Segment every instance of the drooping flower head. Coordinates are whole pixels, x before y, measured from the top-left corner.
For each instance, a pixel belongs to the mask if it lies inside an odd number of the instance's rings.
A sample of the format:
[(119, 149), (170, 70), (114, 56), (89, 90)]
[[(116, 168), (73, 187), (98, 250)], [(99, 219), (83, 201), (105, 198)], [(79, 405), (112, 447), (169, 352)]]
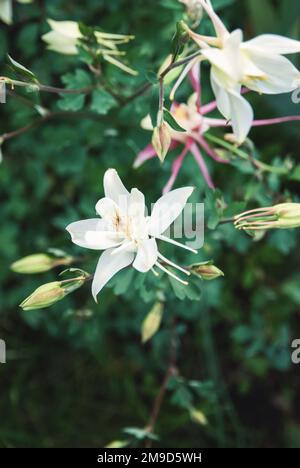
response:
[[(51, 29), (52, 30), (42, 36), (42, 38), (48, 45), (48, 49), (66, 55), (75, 55), (79, 52), (77, 46), (80, 45), (80, 41), (83, 37), (77, 22), (71, 21), (56, 21), (52, 19), (48, 19), (48, 23)], [(117, 58), (125, 53), (118, 50), (118, 45), (126, 43), (133, 39), (135, 36), (108, 33), (100, 31), (95, 31), (95, 34), (99, 48), (97, 53), (101, 54), (104, 59), (126, 72), (133, 75), (137, 75), (137, 72), (126, 65)]]
[(253, 120), (253, 111), (246, 99), (241, 96), (241, 85), (259, 93), (270, 94), (278, 94), (291, 92), (299, 86), (300, 73), (294, 65), (283, 55), (300, 52), (300, 41), (273, 34), (264, 34), (243, 43), (243, 32), (239, 29), (230, 33), (214, 11), (210, 0), (198, 0), (212, 21), (216, 32), (216, 37), (208, 37), (198, 34), (187, 28), (191, 38), (198, 44), (201, 50), (201, 59), (206, 58), (211, 63), (211, 84), (216, 97), (219, 109), (226, 119), (231, 120), (232, 126), (238, 142), (242, 143), (248, 134)]
[(134, 188), (129, 192), (124, 186), (115, 169), (108, 169), (104, 176), (104, 189), (105, 197), (99, 200), (96, 205), (96, 211), (101, 218), (88, 219), (69, 224), (66, 229), (70, 234), (74, 243), (85, 248), (104, 251), (99, 259), (92, 283), (92, 293), (95, 298), (108, 281), (120, 270), (130, 265), (140, 272), (144, 273), (152, 270), (157, 276), (156, 267), (185, 284), (187, 284), (164, 266), (169, 265), (188, 275), (189, 272), (167, 259), (158, 251), (157, 240), (162, 240), (176, 245), (196, 253), (197, 251), (164, 235), (164, 233), (183, 210), (189, 197), (193, 191), (193, 187), (185, 187), (174, 190), (161, 197), (154, 205), (150, 216), (145, 215), (146, 209), (144, 196), (138, 189)]

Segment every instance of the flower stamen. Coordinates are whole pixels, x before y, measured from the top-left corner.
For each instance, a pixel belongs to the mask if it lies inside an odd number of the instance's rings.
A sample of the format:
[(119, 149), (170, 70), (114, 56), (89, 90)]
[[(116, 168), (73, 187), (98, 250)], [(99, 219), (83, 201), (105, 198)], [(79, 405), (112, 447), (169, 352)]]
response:
[(154, 236), (158, 239), (162, 240), (166, 242), (170, 243), (187, 250), (192, 252), (196, 254), (198, 253), (197, 250), (194, 249), (184, 244), (178, 242), (166, 236), (160, 235), (159, 235)]
[(188, 282), (186, 281), (184, 281), (176, 275), (174, 274), (173, 273), (158, 262), (156, 262), (155, 265), (167, 274), (181, 283), (186, 286), (188, 285)]
[(176, 269), (177, 269), (187, 275), (190, 276), (191, 273), (187, 270), (183, 268), (171, 261), (165, 257), (160, 253), (158, 253), (158, 257), (164, 262)]

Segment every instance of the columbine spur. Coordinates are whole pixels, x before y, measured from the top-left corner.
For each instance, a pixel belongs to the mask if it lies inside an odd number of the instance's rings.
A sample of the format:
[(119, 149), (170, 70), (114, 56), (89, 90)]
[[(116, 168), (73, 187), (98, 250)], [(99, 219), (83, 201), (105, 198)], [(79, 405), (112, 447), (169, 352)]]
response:
[(83, 220), (71, 223), (66, 228), (70, 234), (74, 243), (85, 248), (104, 251), (99, 259), (93, 279), (92, 292), (95, 301), (98, 294), (108, 281), (120, 270), (130, 265), (142, 273), (152, 270), (156, 276), (155, 266), (184, 284), (188, 284), (165, 267), (166, 264), (188, 275), (188, 271), (172, 262), (159, 253), (156, 240), (163, 240), (196, 253), (197, 251), (168, 237), (162, 235), (180, 214), (184, 208), (188, 199), (193, 191), (193, 187), (187, 187), (176, 189), (162, 196), (154, 205), (150, 216), (145, 215), (145, 201), (144, 196), (138, 189), (134, 188), (129, 192), (124, 186), (115, 169), (110, 169), (105, 172), (103, 181), (105, 197), (99, 200), (96, 205), (96, 210), (101, 218)]

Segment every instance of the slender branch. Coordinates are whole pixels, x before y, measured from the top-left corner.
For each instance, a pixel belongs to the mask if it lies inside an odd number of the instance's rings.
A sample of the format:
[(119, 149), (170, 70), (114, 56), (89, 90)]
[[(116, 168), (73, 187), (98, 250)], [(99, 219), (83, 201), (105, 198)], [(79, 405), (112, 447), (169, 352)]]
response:
[(5, 141), (19, 136), (49, 120), (56, 118), (63, 118), (67, 117), (72, 118), (80, 118), (85, 117), (92, 118), (96, 120), (100, 119), (104, 117), (93, 113), (79, 112), (58, 111), (56, 112), (50, 112), (36, 119), (30, 123), (11, 132), (5, 133), (0, 136), (0, 142), (1, 144)]
[(131, 95), (128, 96), (123, 99), (123, 105), (127, 105), (129, 103), (147, 92), (153, 85), (154, 84), (150, 82), (146, 82)]
[[(176, 324), (176, 320), (174, 316), (171, 325), (171, 334), (169, 356), (169, 362), (163, 380), (153, 404), (151, 412), (149, 421), (146, 427), (146, 429), (149, 433), (153, 433), (166, 393), (168, 386), (169, 381), (172, 376), (176, 375), (177, 371), (176, 365), (177, 353), (177, 345)], [(146, 448), (150, 448), (153, 444), (150, 438), (146, 443)]]
[[(41, 84), (42, 83), (29, 83), (10, 79), (6, 77), (0, 77), (0, 81), (4, 81), (12, 86), (29, 87), (44, 92), (48, 92), (58, 94), (87, 94), (99, 87), (99, 84), (95, 84), (87, 87), (75, 89), (60, 88)], [(14, 131), (3, 134), (0, 138), (0, 143), (21, 135), (33, 128), (52, 118), (62, 115), (64, 113), (58, 112), (49, 112), (30, 123)], [(164, 78), (169, 72), (175, 68), (185, 64), (192, 60), (202, 53), (198, 51), (176, 62), (172, 62), (161, 74), (159, 78), (160, 91), (159, 106), (160, 114), (162, 119), (164, 99), (164, 89), (163, 82)], [(121, 96), (116, 95), (111, 89), (107, 89), (118, 101), (120, 105), (126, 105), (149, 90), (153, 84), (149, 82), (147, 82), (131, 95), (125, 98)], [(14, 94), (15, 97), (28, 105), (30, 101), (18, 95)], [(14, 93), (8, 89), (9, 95)]]
[(173, 69), (188, 63), (197, 57), (201, 55), (201, 51), (198, 51), (182, 59), (175, 62), (173, 61), (163, 70), (159, 76), (159, 104), (157, 118), (157, 127), (161, 126), (163, 122), (163, 118), (164, 96), (164, 79), (167, 74)]
[(159, 105), (157, 117), (157, 127), (159, 127), (162, 125), (163, 121), (163, 117), (164, 99), (164, 82), (163, 77), (160, 77), (159, 80)]
[(235, 217), (230, 217), (232, 218), (227, 218), (221, 219), (218, 223), (218, 225), (221, 225), (229, 223), (233, 223), (235, 221)]
[(160, 75), (160, 78), (164, 78), (169, 72), (175, 68), (176, 68), (185, 64), (186, 64), (195, 58), (201, 55), (201, 51), (196, 51), (196, 52), (192, 54), (187, 56), (182, 59), (175, 62), (173, 62), (168, 66), (166, 68)]
[(98, 84), (80, 88), (73, 89), (67, 88), (63, 88), (50, 86), (39, 83), (30, 83), (12, 79), (5, 77), (1, 77), (1, 81), (7, 84), (12, 86), (12, 90), (15, 86), (22, 87), (27, 87), (33, 90), (58, 94), (88, 94), (99, 86)]
[(48, 114), (44, 116), (43, 116), (20, 128), (11, 132), (5, 133), (0, 137), (1, 144), (5, 141), (19, 136), (44, 122), (45, 121), (53, 117), (53, 114)]
[(7, 90), (6, 92), (7, 94), (8, 95), (18, 100), (28, 107), (35, 109), (38, 107), (42, 108), (46, 111), (45, 112), (48, 110), (40, 106), (29, 99), (25, 98), (25, 97), (18, 94), (11, 90)]

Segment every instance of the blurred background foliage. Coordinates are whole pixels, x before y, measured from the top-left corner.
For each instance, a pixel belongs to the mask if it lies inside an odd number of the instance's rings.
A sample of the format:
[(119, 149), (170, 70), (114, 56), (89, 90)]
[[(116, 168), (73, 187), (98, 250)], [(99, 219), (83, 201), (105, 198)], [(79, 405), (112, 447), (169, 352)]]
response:
[[(180, 376), (172, 381), (154, 432), (160, 436), (154, 445), (165, 447), (300, 447), (300, 367), (290, 363), (291, 340), (300, 336), (299, 231), (275, 231), (256, 242), (228, 224), (206, 231), (204, 248), (199, 252), (199, 262), (212, 258), (226, 277), (207, 283), (197, 281), (192, 296), (181, 301), (176, 297), (167, 301), (161, 329), (149, 343), (142, 345), (140, 338), (141, 323), (155, 301), (155, 286), (152, 279), (144, 284), (130, 273), (122, 273), (101, 293), (98, 306), (93, 302), (88, 285), (49, 309), (24, 312), (17, 305), (40, 284), (56, 280), (56, 271), (34, 276), (20, 276), (10, 271), (10, 264), (22, 256), (58, 247), (73, 255), (82, 255), (82, 251), (71, 244), (65, 226), (72, 221), (94, 216), (94, 204), (102, 194), (102, 177), (107, 167), (117, 168), (128, 187), (136, 186), (146, 193), (149, 201), (155, 201), (167, 181), (174, 153), (170, 153), (162, 167), (157, 158), (136, 171), (132, 167), (136, 153), (149, 142), (149, 134), (140, 128), (140, 121), (157, 97), (157, 90), (148, 92), (124, 107), (111, 99), (99, 106), (92, 96), (83, 97), (80, 101), (47, 93), (39, 94), (16, 90), (33, 103), (63, 113), (2, 144), (3, 160), (0, 170), (1, 200), (0, 337), (7, 342), (8, 364), (0, 366), (1, 380), (0, 403), (0, 442), (3, 447), (103, 446), (112, 440), (132, 437), (131, 445), (143, 444), (139, 430), (145, 427), (168, 361), (169, 323), (176, 314), (179, 339), (178, 364)], [(42, 83), (54, 86), (84, 86), (91, 81), (90, 71), (78, 58), (63, 56), (47, 50), (39, 37), (49, 30), (45, 18), (68, 19), (101, 26), (105, 31), (135, 35), (135, 40), (126, 47), (128, 64), (139, 71), (139, 77), (132, 77), (109, 65), (104, 65), (104, 74), (113, 89), (129, 95), (152, 76), (169, 52), (176, 22), (184, 15), (184, 6), (175, 0), (123, 0), (76, 2), (64, 0), (39, 0), (27, 5), (14, 3), (14, 21), (10, 27), (1, 22), (0, 39), (1, 75), (5, 74), (6, 52), (36, 73)], [(177, 185), (194, 184), (197, 189), (195, 201), (206, 201), (206, 217), (213, 216), (215, 196), (229, 204), (245, 201), (247, 207), (265, 206), (289, 198), (299, 202), (299, 169), (293, 177), (268, 174), (258, 179), (251, 168), (239, 162), (227, 167), (207, 161), (220, 191), (215, 195), (208, 193), (192, 158), (187, 158)], [(242, 27), (249, 38), (263, 32), (274, 32), (300, 39), (299, 0), (214, 0), (214, 4), (230, 28)], [(270, 164), (297, 167), (300, 138), (297, 124), (284, 124), (279, 127), (254, 129), (250, 135), (262, 160)], [(32, 106), (9, 96), (7, 104), (1, 106), (0, 134), (15, 130), (40, 117)], [(248, 95), (258, 118), (300, 113), (298, 108), (289, 95), (270, 97)], [(188, 410), (191, 405), (205, 414), (209, 424), (201, 425), (192, 421)], [(177, 100), (185, 100), (192, 91), (188, 82), (179, 91)], [(92, 272), (97, 258), (93, 254), (83, 265)], [(212, 97), (207, 79), (204, 91), (207, 102)], [(125, 427), (131, 427), (130, 436), (121, 433)]]

